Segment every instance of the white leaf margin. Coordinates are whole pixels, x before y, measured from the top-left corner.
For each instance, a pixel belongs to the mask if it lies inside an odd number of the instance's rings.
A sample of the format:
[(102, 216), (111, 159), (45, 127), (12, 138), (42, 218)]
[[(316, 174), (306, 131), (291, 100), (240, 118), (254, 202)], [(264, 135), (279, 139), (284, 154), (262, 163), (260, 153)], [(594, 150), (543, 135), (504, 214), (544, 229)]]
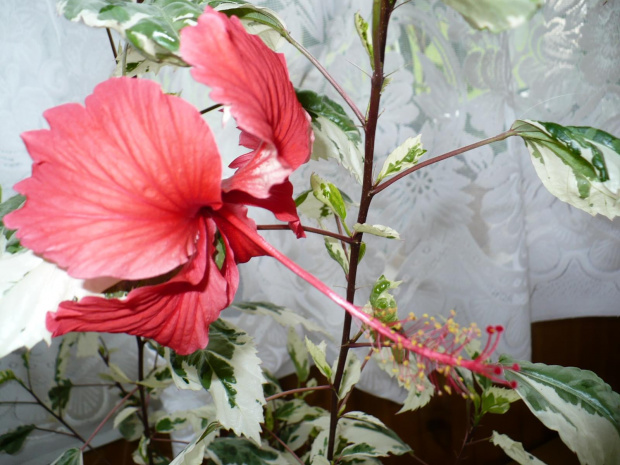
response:
[(495, 445), (499, 447), (512, 459), (521, 465), (545, 465), (545, 463), (526, 451), (523, 446), (522, 443), (512, 440), (509, 436), (493, 431), (490, 441)]

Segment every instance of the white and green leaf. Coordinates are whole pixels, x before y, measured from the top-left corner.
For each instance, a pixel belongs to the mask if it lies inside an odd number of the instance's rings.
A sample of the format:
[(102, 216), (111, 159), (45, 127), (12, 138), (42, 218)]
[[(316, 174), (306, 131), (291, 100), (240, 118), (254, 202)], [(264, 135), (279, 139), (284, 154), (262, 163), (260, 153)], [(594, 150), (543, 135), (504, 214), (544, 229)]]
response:
[(206, 429), (184, 448), (179, 455), (177, 455), (170, 465), (200, 465), (203, 463), (205, 456), (205, 447), (214, 440), (216, 435), (219, 430), (220, 426), (219, 422), (211, 422), (206, 428)]
[[(352, 351), (348, 351), (342, 379), (338, 392), (338, 398), (342, 400), (359, 381), (361, 374), (361, 363), (358, 357)], [(336, 375), (338, 360), (335, 360), (332, 368), (333, 378)], [(329, 380), (333, 383), (334, 379)]]
[(31, 425), (23, 425), (8, 431), (0, 436), (0, 452), (4, 452), (11, 455), (17, 454), (22, 448), (27, 438), (30, 434), (35, 429), (35, 425), (29, 424)]
[(281, 45), (285, 35), (287, 35), (287, 29), (282, 19), (272, 10), (268, 8), (254, 5), (240, 0), (209, 0), (209, 5), (229, 16), (237, 16), (241, 21), (244, 27), (248, 33), (259, 36), (267, 46), (273, 50), (277, 50)]
[[(519, 371), (506, 369), (506, 379), (518, 382), (516, 391), (536, 417), (547, 427), (558, 432), (564, 443), (577, 454), (582, 464), (615, 464), (620, 456), (620, 395), (612, 391), (607, 384), (592, 372), (571, 367), (565, 367), (524, 362), (518, 362), (520, 367)], [(499, 361), (511, 362), (505, 358)]]
[(506, 454), (507, 455), (516, 462), (521, 465), (545, 465), (545, 463), (541, 461), (531, 454), (526, 451), (521, 443), (513, 440), (506, 435), (501, 434), (496, 431), (493, 431), (490, 441), (495, 445), (501, 447)]
[(203, 11), (207, 1), (175, 0), (154, 0), (150, 2), (139, 3), (122, 0), (60, 0), (57, 4), (58, 11), (68, 19), (77, 22), (81, 21), (92, 27), (108, 28), (117, 32), (145, 57), (158, 62), (164, 61), (176, 65), (186, 65), (179, 54), (180, 36), (180, 31), (183, 27), (196, 24), (198, 18)]
[(529, 20), (539, 8), (543, 6), (544, 0), (443, 0), (445, 4), (451, 7), (461, 14), (468, 23), (473, 27), (481, 30), (486, 29), (494, 33), (498, 33), (508, 29), (517, 27)]
[(231, 307), (250, 314), (255, 314), (272, 317), (278, 323), (286, 327), (290, 327), (300, 325), (309, 331), (327, 334), (327, 332), (324, 328), (304, 317), (300, 313), (284, 307), (267, 302), (257, 301), (248, 301), (244, 302), (234, 302)]
[(370, 28), (368, 23), (362, 16), (358, 11), (354, 15), (354, 20), (357, 33), (361, 41), (363, 46), (367, 53), (369, 57), (371, 66), (374, 71), (374, 54), (371, 36), (370, 35)]
[(309, 354), (306, 345), (293, 327), (289, 327), (287, 342), (287, 351), (295, 368), (295, 369), (299, 382), (302, 383), (306, 381), (309, 375)]
[(421, 141), (421, 135), (408, 138), (387, 157), (379, 174), (377, 177), (376, 183), (378, 183), (385, 178), (399, 173), (416, 165), (421, 157), (427, 151), (423, 149)]
[(356, 232), (372, 234), (373, 235), (390, 239), (395, 239), (399, 240), (400, 236), (398, 232), (391, 228), (386, 226), (380, 225), (372, 225), (364, 223), (356, 223), (353, 228)]
[(335, 238), (327, 236), (324, 236), (324, 243), (329, 256), (341, 266), (345, 274), (349, 274), (349, 259), (341, 243), (341, 241)]
[(72, 448), (67, 450), (50, 465), (83, 465), (83, 455), (82, 451), (78, 448)]
[(407, 384), (403, 383), (401, 384), (409, 391), (401, 409), (396, 413), (402, 413), (408, 411), (414, 411), (428, 404), (432, 398), (435, 392), (435, 388), (426, 375), (422, 378), (416, 380), (416, 382)]
[(390, 455), (400, 455), (411, 452), (411, 448), (390, 429), (378, 419), (362, 412), (348, 412), (342, 418), (340, 422), (342, 426), (338, 434), (342, 441), (346, 441), (346, 445), (338, 455), (341, 457), (384, 457)]
[(249, 335), (226, 321), (219, 319), (210, 325), (209, 342), (207, 348), (182, 357), (169, 350), (167, 355), (175, 384), (180, 388), (196, 390), (202, 388), (208, 390), (212, 397), (217, 411), (217, 418), (224, 428), (232, 429), (237, 435), (244, 435), (258, 442), (260, 441), (260, 424), (263, 420), (263, 406), (265, 402), (262, 385), (265, 379), (260, 368), (260, 360), (257, 356), (254, 343)]
[(594, 128), (584, 127), (561, 126), (554, 123), (518, 120), (512, 125), (512, 130), (522, 137), (530, 153), (532, 162), (541, 181), (554, 196), (593, 215), (600, 214), (612, 219), (620, 214), (620, 140), (612, 135)]
[(324, 204), (336, 215), (343, 220), (345, 220), (347, 215), (346, 205), (343, 197), (339, 189), (332, 183), (323, 179), (316, 174), (312, 174), (310, 181), (313, 193), (317, 200), (318, 200)]
[(358, 183), (362, 184), (363, 174), (363, 156), (361, 146), (361, 137), (359, 129), (341, 106), (326, 96), (317, 94), (309, 90), (297, 91), (297, 97), (304, 108), (310, 115), (312, 119), (312, 126), (315, 138), (313, 145), (312, 158), (316, 160), (324, 159), (326, 160), (333, 159), (351, 173)]
[(318, 369), (328, 380), (332, 380), (332, 370), (326, 359), (326, 342), (322, 341), (319, 345), (315, 345), (311, 340), (306, 337), (305, 340), (308, 351)]
[(288, 465), (289, 462), (277, 451), (268, 446), (264, 445), (260, 447), (253, 442), (247, 440), (242, 438), (219, 438), (209, 444), (206, 451), (210, 459), (219, 465)]

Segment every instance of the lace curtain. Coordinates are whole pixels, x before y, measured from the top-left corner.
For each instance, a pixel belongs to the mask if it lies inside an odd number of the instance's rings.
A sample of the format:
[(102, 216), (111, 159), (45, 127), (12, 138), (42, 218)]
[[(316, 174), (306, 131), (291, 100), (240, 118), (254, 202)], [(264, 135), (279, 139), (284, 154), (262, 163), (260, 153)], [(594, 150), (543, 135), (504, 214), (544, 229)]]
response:
[[(368, 251), (359, 270), (357, 304), (365, 304), (371, 285), (382, 274), (403, 282), (396, 294), (401, 311), (447, 315), (454, 308), (461, 323), (502, 324), (507, 330), (498, 350), (524, 359), (530, 356), (530, 322), (579, 316), (620, 315), (620, 221), (591, 216), (554, 199), (538, 181), (522, 141), (513, 138), (422, 169), (375, 197), (368, 223), (388, 225), (401, 233), (402, 241), (390, 241), (367, 236)], [(391, 80), (384, 93), (377, 142), (379, 162), (406, 138), (419, 133), (430, 157), (502, 132), (518, 118), (594, 126), (620, 136), (620, 1), (549, 0), (533, 20), (513, 31), (497, 35), (472, 30), (461, 17), (439, 1), (417, 0), (394, 10), (385, 65)], [(46, 127), (43, 110), (65, 102), (80, 102), (115, 68), (106, 33), (58, 18), (53, 0), (4, 0), (0, 20), (0, 180), (4, 199), (13, 194), (12, 184), (30, 174), (30, 160), (18, 135), (23, 131)], [(258, 3), (276, 10), (290, 30), (327, 68), (363, 110), (369, 98), (369, 62), (354, 32), (353, 15), (358, 9), (368, 18), (370, 3), (351, 0), (266, 0)], [(339, 340), (342, 311), (292, 275), (273, 259), (259, 258), (243, 266), (238, 300), (266, 300), (289, 307), (326, 326), (335, 341)], [(289, 232), (264, 232), (266, 239), (338, 290), (346, 284), (338, 265), (327, 257), (321, 237), (311, 236), (299, 242)], [(271, 321), (225, 311), (225, 315), (254, 334), (267, 369), (282, 375), (291, 369), (286, 362), (286, 332)], [(71, 401), (68, 412), (89, 433), (116, 401), (100, 389), (85, 390)], [(321, 161), (305, 165), (292, 178), (298, 193), (308, 188), (310, 173), (318, 172), (356, 199), (360, 186), (339, 166)], [(307, 60), (286, 44), (281, 50), (286, 55), (293, 84), (340, 99)], [(193, 84), (186, 71), (163, 70), (156, 78), (171, 92), (183, 88), (183, 96), (201, 108), (209, 104), (206, 88)], [(370, 366), (363, 376), (362, 387), (379, 395), (402, 398), (400, 391)], [(5, 428), (43, 419), (35, 409), (0, 406)], [(52, 377), (54, 353), (39, 345), (33, 355), (36, 376), (44, 386)], [(218, 143), (226, 163), (239, 153), (234, 126), (230, 124), (218, 134)], [(36, 449), (53, 450), (58, 437), (42, 433)], [(18, 353), (0, 360), (0, 369), (22, 367)], [(116, 336), (109, 343), (130, 354), (136, 344)], [(13, 463), (40, 462), (41, 455), (28, 451)], [(88, 379), (93, 367), (86, 364), (74, 367), (74, 373)], [(259, 210), (253, 214), (258, 223), (273, 223), (273, 218)], [(220, 128), (220, 114), (208, 116), (212, 128)], [(3, 401), (19, 395), (2, 387)], [(128, 371), (132, 359), (125, 357)]]

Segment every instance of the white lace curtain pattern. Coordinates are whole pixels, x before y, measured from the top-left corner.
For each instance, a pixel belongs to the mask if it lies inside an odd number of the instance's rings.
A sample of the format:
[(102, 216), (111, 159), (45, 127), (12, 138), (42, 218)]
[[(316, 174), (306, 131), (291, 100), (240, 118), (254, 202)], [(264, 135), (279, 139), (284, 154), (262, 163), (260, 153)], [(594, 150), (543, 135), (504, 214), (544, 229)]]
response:
[[(538, 181), (522, 141), (513, 138), (422, 169), (375, 197), (368, 223), (388, 225), (401, 233), (402, 242), (367, 237), (368, 251), (359, 270), (357, 304), (365, 304), (371, 284), (382, 274), (404, 282), (395, 294), (401, 311), (446, 315), (454, 308), (461, 323), (501, 324), (507, 329), (498, 350), (522, 359), (530, 356), (530, 322), (579, 316), (620, 315), (620, 221), (587, 215), (553, 198)], [(515, 119), (535, 119), (569, 125), (590, 125), (620, 136), (620, 0), (549, 0), (527, 25), (498, 35), (472, 30), (463, 19), (440, 1), (417, 0), (394, 10), (385, 65), (392, 81), (383, 94), (376, 151), (379, 162), (407, 137), (420, 134), (430, 157), (505, 131)], [(0, 20), (0, 180), (4, 199), (13, 194), (12, 185), (30, 174), (30, 160), (18, 134), (47, 126), (41, 114), (48, 108), (67, 102), (81, 102), (115, 68), (106, 33), (58, 18), (53, 0), (4, 0)], [(265, 0), (259, 3), (276, 10), (291, 31), (324, 65), (363, 110), (369, 97), (369, 62), (354, 32), (353, 15), (358, 9), (368, 18), (370, 3), (356, 0)], [(291, 274), (273, 259), (260, 258), (243, 265), (238, 300), (267, 300), (296, 310), (326, 326), (336, 342), (339, 338), (343, 312)], [(299, 242), (290, 233), (270, 231), (264, 234), (274, 245), (336, 289), (346, 284), (338, 265), (327, 257), (321, 237), (311, 236)], [(286, 372), (286, 332), (271, 321), (226, 312), (254, 335), (266, 367), (279, 374)], [(345, 104), (306, 59), (287, 45), (280, 50), (286, 55), (295, 87), (312, 89)], [(322, 161), (304, 166), (292, 177), (298, 193), (308, 188), (310, 173), (319, 172), (355, 199), (360, 188), (342, 167)], [(206, 88), (193, 84), (187, 73), (166, 70), (157, 77), (167, 90), (183, 89), (183, 96), (198, 105), (207, 105)], [(372, 367), (364, 374), (362, 387), (381, 396), (402, 397), (397, 388)], [(42, 384), (52, 379), (53, 352), (39, 345), (33, 357)], [(28, 409), (0, 406), (4, 426), (19, 425), (41, 413)], [(99, 399), (84, 416), (86, 431), (112, 407), (114, 399)], [(225, 159), (239, 153), (231, 124), (217, 138)], [(0, 361), (0, 368), (19, 368), (19, 355), (13, 354)], [(56, 436), (43, 434), (39, 448), (51, 448)], [(255, 211), (258, 223), (274, 223), (271, 215)], [(89, 365), (75, 368), (76, 374), (88, 378)], [(219, 128), (218, 115), (210, 115), (211, 128)], [(87, 408), (72, 400), (73, 410)], [(27, 455), (18, 460), (6, 463), (27, 463)], [(30, 459), (41, 460), (35, 452)]]

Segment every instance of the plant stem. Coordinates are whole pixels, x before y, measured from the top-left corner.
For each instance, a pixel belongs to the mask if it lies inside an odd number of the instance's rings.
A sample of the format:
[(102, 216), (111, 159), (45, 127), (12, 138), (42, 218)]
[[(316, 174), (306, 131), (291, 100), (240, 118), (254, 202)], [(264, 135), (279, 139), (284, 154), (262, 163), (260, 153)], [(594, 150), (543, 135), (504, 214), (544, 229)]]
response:
[(374, 196), (398, 180), (416, 171), (430, 165), (466, 152), (495, 142), (500, 141), (512, 136), (517, 135), (515, 131), (510, 130), (493, 137), (465, 146), (444, 154), (424, 161), (398, 174), (392, 178), (373, 188), (370, 195)]
[[(148, 417), (148, 412), (144, 385), (139, 384), (138, 388), (140, 399), (140, 403), (142, 415), (142, 420), (144, 428), (144, 435), (150, 443), (150, 431)], [(141, 337), (137, 336), (136, 337), (138, 348), (138, 381), (141, 382), (144, 380), (144, 348), (145, 342)], [(154, 465), (150, 445), (147, 445), (147, 454), (149, 462), (149, 465)]]
[(266, 398), (265, 401), (268, 402), (279, 398), (298, 393), (311, 391), (332, 389), (332, 386), (328, 385), (321, 385), (321, 386), (298, 388), (290, 390), (275, 394)]
[[(393, 5), (389, 0), (374, 0), (373, 17), (373, 28), (374, 70), (371, 79), (371, 89), (370, 100), (367, 117), (364, 125), (365, 133), (365, 149), (363, 181), (360, 205), (357, 222), (365, 224), (372, 198), (372, 179), (374, 163), (374, 157), (375, 139), (379, 113), (381, 94), (384, 82), (383, 67), (388, 25)], [(348, 350), (352, 319), (351, 314), (347, 312), (344, 317), (341, 345), (334, 381), (334, 390), (330, 414), (330, 429), (328, 443), (327, 460), (333, 460), (337, 424), (340, 407), (337, 393), (343, 377)], [(353, 304), (356, 290), (356, 280), (362, 233), (356, 233), (353, 237), (357, 241), (351, 245), (346, 300)]]
[(328, 72), (322, 64), (306, 49), (289, 34), (285, 31), (283, 37), (300, 52), (312, 63), (341, 96), (354, 113), (357, 118), (360, 122), (362, 126), (365, 126), (366, 120), (363, 114), (345, 91)]
[(74, 436), (73, 434), (62, 431), (61, 431), (35, 426), (34, 429), (41, 431), (55, 433), (55, 434), (59, 434), (71, 437), (75, 437)]
[(263, 431), (265, 431), (271, 435), (276, 441), (280, 443), (285, 450), (290, 453), (295, 460), (299, 463), (303, 465), (305, 465), (304, 461), (302, 461), (300, 457), (298, 457), (292, 449), (273, 432), (265, 427), (264, 425), (263, 427)]
[(117, 58), (117, 53), (114, 42), (112, 37), (111, 32), (109, 28), (106, 28), (106, 30), (109, 41), (115, 61)]
[[(320, 235), (332, 237), (346, 243), (355, 243), (356, 241), (348, 236), (317, 228), (305, 226), (302, 227), (304, 231), (309, 232)], [(290, 230), (290, 227), (288, 225), (280, 224), (270, 224), (268, 225), (257, 225), (257, 230)]]
[(85, 443), (81, 448), (82, 451), (88, 446), (93, 439), (99, 432), (105, 424), (120, 408), (138, 389), (138, 386), (131, 391), (122, 399), (115, 406), (106, 416), (99, 424), (93, 432), (85, 442)]
[(219, 108), (223, 106), (222, 104), (215, 104), (211, 106), (204, 109), (200, 111), (200, 114), (205, 114), (209, 112)]

